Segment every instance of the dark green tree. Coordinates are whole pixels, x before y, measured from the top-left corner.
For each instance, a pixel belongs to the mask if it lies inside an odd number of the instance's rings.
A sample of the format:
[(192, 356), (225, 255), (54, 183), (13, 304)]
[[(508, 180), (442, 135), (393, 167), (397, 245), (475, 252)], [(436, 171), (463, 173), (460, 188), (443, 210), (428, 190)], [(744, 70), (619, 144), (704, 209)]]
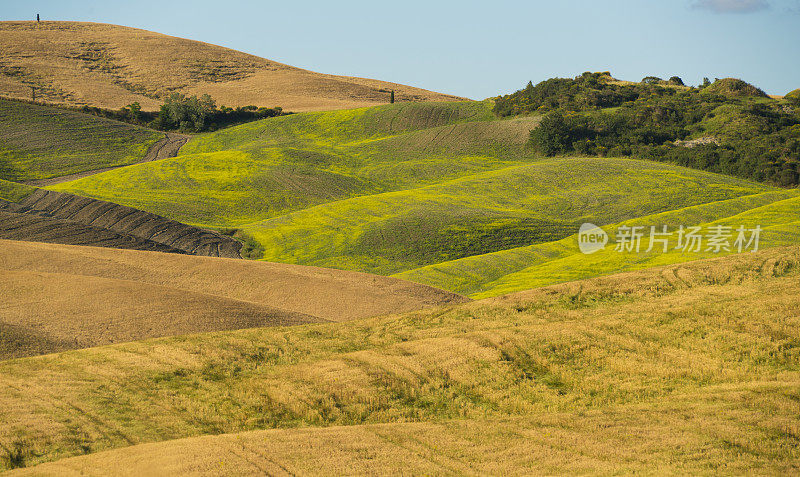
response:
[(168, 128), (177, 128), (187, 131), (203, 131), (206, 127), (206, 121), (212, 114), (216, 112), (216, 106), (215, 102), (209, 95), (205, 94), (199, 98), (196, 96), (187, 97), (180, 93), (172, 93), (161, 107), (159, 114), (159, 119), (163, 127)]
[(570, 127), (562, 114), (556, 110), (545, 115), (542, 119), (538, 127), (532, 130), (530, 134), (530, 139), (534, 149), (546, 156), (550, 156), (567, 151), (571, 143), (570, 134)]

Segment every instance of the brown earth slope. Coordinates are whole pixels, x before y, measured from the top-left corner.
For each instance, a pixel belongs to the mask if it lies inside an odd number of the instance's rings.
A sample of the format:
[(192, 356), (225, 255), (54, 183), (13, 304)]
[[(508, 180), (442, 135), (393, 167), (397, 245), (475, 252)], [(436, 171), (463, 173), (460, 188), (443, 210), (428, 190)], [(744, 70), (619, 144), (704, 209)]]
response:
[(31, 85), (37, 89), (37, 97), (48, 102), (116, 108), (138, 101), (147, 110), (157, 110), (164, 95), (174, 91), (190, 94), (209, 94), (220, 104), (231, 106), (255, 105), (268, 107), (279, 106), (291, 111), (329, 110), (367, 106), (388, 102), (390, 90), (395, 90), (397, 101), (447, 101), (459, 98), (399, 84), (361, 78), (320, 74), (218, 46), (137, 29), (107, 24), (47, 21), (43, 22), (0, 22), (0, 94), (18, 98), (31, 98)]
[(3, 285), (3, 299), (0, 303), (0, 359), (44, 353), (154, 337), (264, 326), (346, 320), (468, 301), (459, 295), (396, 279), (344, 271), (271, 263), (125, 250), (0, 240), (0, 281)]
[(0, 360), (161, 336), (178, 335), (197, 332), (322, 322), (326, 320), (261, 304), (247, 302), (184, 290), (132, 281), (69, 274), (0, 270), (0, 276), (4, 289), (4, 298), (0, 308)]
[[(0, 238), (55, 243), (106, 246), (124, 248), (165, 251), (180, 251), (191, 254), (219, 257), (240, 258), (241, 243), (230, 237), (211, 231), (187, 225), (147, 212), (109, 202), (58, 192), (39, 189), (17, 202), (0, 201), (0, 212), (5, 212), (9, 219), (16, 218), (14, 223), (7, 221), (0, 225)], [(130, 246), (123, 245), (131, 240), (118, 238), (127, 237), (134, 239)], [(28, 227), (23, 234), (21, 226)], [(25, 219), (21, 215), (34, 217)]]
[(3, 209), (3, 202), (0, 200), (0, 238), (4, 239), (93, 246), (118, 248), (122, 249), (145, 250), (173, 253), (185, 253), (187, 252), (160, 243), (126, 234), (114, 232), (107, 229), (38, 215), (12, 212)]

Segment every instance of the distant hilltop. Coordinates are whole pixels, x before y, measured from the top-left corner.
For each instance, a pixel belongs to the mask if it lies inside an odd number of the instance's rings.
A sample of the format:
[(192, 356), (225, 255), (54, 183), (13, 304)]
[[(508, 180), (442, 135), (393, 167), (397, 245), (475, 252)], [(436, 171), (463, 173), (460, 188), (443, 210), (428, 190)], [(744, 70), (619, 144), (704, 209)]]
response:
[(85, 105), (116, 109), (136, 101), (146, 110), (156, 110), (170, 92), (179, 92), (189, 95), (210, 94), (218, 103), (232, 107), (250, 105), (265, 107), (280, 106), (289, 111), (331, 110), (367, 106), (389, 102), (392, 90), (396, 101), (449, 101), (465, 99), (409, 86), (370, 79), (317, 73), (215, 45), (117, 25), (80, 22), (0, 22), (0, 96), (29, 99), (35, 94), (38, 100), (60, 104)]

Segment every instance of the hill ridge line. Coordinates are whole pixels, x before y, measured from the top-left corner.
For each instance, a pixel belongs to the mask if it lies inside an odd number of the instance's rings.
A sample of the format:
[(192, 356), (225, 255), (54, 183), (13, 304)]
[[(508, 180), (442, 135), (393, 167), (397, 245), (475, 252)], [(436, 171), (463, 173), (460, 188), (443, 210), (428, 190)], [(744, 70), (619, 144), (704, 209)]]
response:
[[(389, 102), (389, 92), (395, 90), (396, 102), (433, 101), (450, 101), (466, 99), (413, 86), (375, 79), (316, 72), (208, 42), (188, 39), (144, 29), (106, 23), (63, 21), (2, 21), (0, 25), (0, 42), (11, 47), (3, 62), (17, 73), (14, 77), (0, 78), (1, 85), (10, 97), (25, 98), (31, 96), (27, 84), (39, 87), (37, 96), (51, 103), (93, 106), (116, 109), (136, 101), (147, 111), (157, 110), (165, 96), (173, 92), (189, 95), (209, 94), (220, 104), (232, 107), (251, 105), (266, 107), (280, 106), (287, 111), (319, 111), (367, 106)], [(100, 59), (110, 65), (110, 71), (94, 67)], [(49, 68), (28, 58), (44, 59)]]
[(538, 161), (533, 161), (528, 163), (512, 165), (495, 169), (481, 171), (469, 174), (456, 178), (440, 182), (410, 188), (356, 196), (318, 204), (306, 208), (293, 211), (280, 215), (266, 219), (238, 225), (237, 227), (245, 227), (254, 226), (290, 216), (294, 214), (305, 212), (335, 204), (358, 200), (370, 197), (374, 198), (382, 196), (386, 196), (402, 194), (415, 191), (428, 189), (465, 182), (472, 178), (484, 176), (489, 176), (511, 170), (528, 167), (538, 163), (559, 162), (559, 160), (548, 158), (549, 159)]
[[(256, 226), (295, 214), (341, 203), (372, 197), (389, 196), (393, 194), (401, 194), (421, 190), (434, 189), (439, 187), (467, 182), (471, 179), (481, 177), (489, 177), (506, 172), (542, 164), (552, 164), (571, 161), (573, 156), (565, 157), (542, 158), (519, 164), (509, 165), (495, 169), (483, 170), (448, 180), (405, 189), (355, 196), (314, 205), (306, 208), (293, 211), (263, 220), (240, 224), (236, 227), (243, 227)], [(633, 163), (646, 162), (650, 165), (668, 165), (660, 163), (629, 157), (620, 157), (619, 159)], [(713, 174), (708, 172), (679, 166), (674, 166), (694, 172)], [(713, 201), (706, 203), (694, 205), (689, 207), (696, 207), (722, 201)], [(686, 209), (679, 208), (659, 213), (666, 213)], [(754, 186), (765, 187), (761, 183), (751, 182)], [(749, 194), (744, 197), (760, 194)], [(502, 250), (490, 253), (504, 252)], [(742, 182), (750, 182), (743, 179)], [(736, 198), (725, 200), (736, 200)], [(188, 154), (180, 157), (186, 157)]]

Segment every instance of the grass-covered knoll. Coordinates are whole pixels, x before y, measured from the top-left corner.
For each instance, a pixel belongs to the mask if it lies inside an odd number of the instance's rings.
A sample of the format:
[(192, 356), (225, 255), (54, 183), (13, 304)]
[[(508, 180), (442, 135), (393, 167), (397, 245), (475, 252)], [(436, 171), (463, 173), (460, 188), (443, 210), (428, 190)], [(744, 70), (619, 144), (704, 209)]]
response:
[(109, 167), (129, 164), (142, 160), (151, 145), (164, 135), (144, 128), (90, 115), (27, 103), (0, 99), (0, 179), (16, 181), (27, 181), (48, 178)]
[[(790, 471), (798, 460), (797, 402), (800, 379), (797, 342), (800, 338), (800, 249), (794, 247), (566, 284), (446, 309), (336, 324), (236, 331), (155, 340), (0, 362), (0, 444), (27, 465), (110, 449), (192, 436), (278, 428), (257, 441), (243, 434), (235, 447), (258, 463), (266, 453), (288, 472), (331, 473), (372, 459), (379, 466), (385, 455), (411, 448), (408, 467), (424, 472), (432, 462), (458, 473), (503, 473), (526, 468), (530, 473), (615, 472), (741, 473), (759, 471), (774, 473)], [(170, 465), (192, 459), (198, 447), (176, 443), (150, 449), (155, 459), (171, 458)], [(141, 453), (132, 447), (129, 454), (100, 454), (64, 464), (80, 468), (93, 461), (102, 468)], [(226, 455), (225, 438), (205, 440), (206, 455)], [(295, 452), (282, 443), (291, 438)], [(342, 457), (331, 462), (329, 450)], [(222, 464), (243, 465), (237, 458)], [(197, 457), (202, 469), (207, 457)]]
[(266, 260), (359, 270), (387, 274), (460, 258), (540, 243), (553, 242), (576, 233), (581, 223), (609, 224), (636, 217), (763, 192), (770, 188), (740, 180), (663, 164), (619, 158), (556, 158), (480, 173), (419, 188), (360, 197), (324, 204), (245, 226), (245, 230), (264, 246)]
[[(60, 190), (121, 203), (199, 226), (237, 228), (261, 246), (263, 259), (388, 274), (408, 272), (408, 278), (469, 294), (485, 291), (489, 283), (533, 265), (529, 258), (484, 267), (483, 254), (494, 264), (495, 253), (555, 247), (587, 221), (602, 225), (778, 190), (772, 187), (730, 177), (656, 162), (621, 158), (576, 157), (541, 158), (525, 147), (529, 131), (538, 125), (539, 116), (498, 119), (491, 114), (492, 102), (398, 104), (355, 110), (297, 114), (259, 121), (196, 137), (175, 158), (123, 168), (52, 187)], [(714, 207), (703, 223), (726, 217), (728, 212)]]
[[(686, 227), (702, 226), (701, 233), (707, 234), (709, 226), (718, 225), (752, 228), (758, 225), (762, 227), (759, 249), (800, 243), (800, 193), (791, 189), (759, 193), (677, 209), (608, 224), (603, 227), (609, 235), (609, 242), (604, 250), (588, 255), (581, 253), (577, 244), (577, 228), (571, 236), (558, 241), (536, 244), (439, 263), (397, 273), (397, 277), (448, 289), (477, 298), (490, 297), (557, 283), (593, 277), (624, 271), (689, 261), (738, 252), (732, 248), (729, 252), (706, 251), (707, 242), (703, 242), (700, 252), (687, 252), (676, 250), (678, 228), (682, 225)], [(644, 226), (640, 252), (615, 252), (617, 241), (616, 233), (619, 226)], [(656, 242), (652, 251), (648, 252), (651, 226), (660, 232), (665, 224), (672, 233), (669, 251), (664, 252), (662, 244)], [(735, 236), (728, 241), (732, 246)]]
[[(707, 250), (708, 243), (702, 246), (700, 252), (687, 252), (673, 249), (665, 253), (657, 246), (649, 253), (645, 252), (650, 239), (645, 238), (642, 242), (642, 253), (621, 253), (614, 250), (617, 241), (611, 241), (608, 247), (604, 250), (588, 256), (580, 253), (572, 253), (562, 257), (554, 258), (534, 264), (519, 271), (505, 275), (497, 280), (484, 285), (484, 291), (472, 294), (476, 298), (495, 296), (550, 284), (603, 275), (628, 270), (633, 270), (700, 259), (733, 253), (738, 253), (734, 246), (729, 252), (723, 251), (717, 253)], [(703, 233), (708, 233), (708, 227), (714, 225), (730, 226), (735, 231), (740, 225), (749, 228), (766, 223), (770, 224), (762, 227), (760, 249), (800, 243), (800, 197), (774, 203), (728, 217), (722, 218), (703, 224)], [(675, 221), (665, 217), (654, 217), (653, 220), (661, 219), (658, 224), (669, 223), (672, 230), (676, 230)], [(648, 233), (651, 220), (638, 220), (627, 223), (631, 225), (639, 223), (647, 224)], [(729, 242), (731, 243), (737, 238), (735, 232)], [(673, 247), (678, 240), (673, 236)], [(749, 239), (749, 233), (745, 236)]]
[(601, 73), (586, 73), (573, 79), (554, 78), (498, 98), (493, 111), (502, 116), (536, 113), (548, 113), (531, 136), (531, 145), (544, 155), (576, 153), (597, 156), (635, 156), (787, 186), (796, 186), (800, 180), (800, 108), (790, 106), (795, 101), (770, 99), (763, 91), (738, 79), (726, 78), (700, 88), (670, 87), (647, 83), (617, 84)]
[(708, 86), (707, 91), (713, 93), (724, 95), (733, 96), (754, 97), (767, 98), (769, 97), (763, 90), (740, 79), (734, 78), (723, 78), (715, 81), (715, 82)]
[(215, 152), (220, 150), (262, 148), (267, 146), (312, 144), (320, 146), (336, 146), (385, 137), (409, 131), (425, 129), (471, 121), (493, 120), (490, 102), (455, 102), (451, 103), (402, 103), (357, 109), (291, 115), (267, 121), (259, 121), (200, 136), (187, 145), (184, 153)]
[(53, 189), (104, 199), (158, 213), (183, 222), (219, 227), (238, 226), (335, 200), (416, 187), (483, 171), (529, 162), (532, 158), (523, 151), (527, 133), (536, 120), (492, 121), (491, 103), (410, 103), (355, 110), (297, 114), (255, 122), (197, 137), (181, 149), (181, 155), (172, 159), (133, 166), (58, 185)]

